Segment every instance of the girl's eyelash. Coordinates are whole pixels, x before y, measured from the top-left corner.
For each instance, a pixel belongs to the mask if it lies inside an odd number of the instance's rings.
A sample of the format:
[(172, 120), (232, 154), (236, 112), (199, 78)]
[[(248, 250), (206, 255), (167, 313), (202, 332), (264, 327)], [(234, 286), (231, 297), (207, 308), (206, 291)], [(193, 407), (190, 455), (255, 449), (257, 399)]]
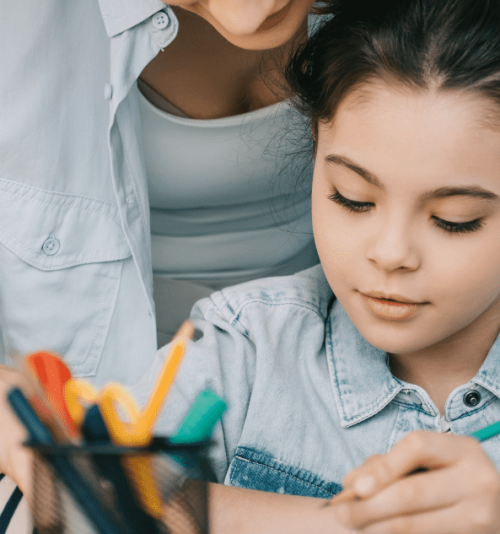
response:
[(331, 194), (327, 197), (331, 200), (353, 212), (363, 212), (368, 211), (367, 208), (373, 207), (373, 203), (362, 202), (358, 202), (350, 200), (344, 197), (335, 189), (333, 189)]
[(476, 219), (471, 221), (460, 223), (455, 223), (443, 220), (433, 216), (435, 226), (442, 229), (451, 234), (466, 233), (474, 232), (479, 230), (483, 227), (483, 223), (482, 219)]
[[(433, 216), (434, 225), (450, 234), (468, 233), (478, 231), (483, 227), (483, 223), (482, 219), (477, 219), (470, 221), (458, 223), (450, 222)], [(334, 188), (328, 198), (332, 201), (347, 209), (352, 212), (358, 213), (367, 211), (375, 204), (367, 202), (361, 202), (353, 201), (344, 197)]]

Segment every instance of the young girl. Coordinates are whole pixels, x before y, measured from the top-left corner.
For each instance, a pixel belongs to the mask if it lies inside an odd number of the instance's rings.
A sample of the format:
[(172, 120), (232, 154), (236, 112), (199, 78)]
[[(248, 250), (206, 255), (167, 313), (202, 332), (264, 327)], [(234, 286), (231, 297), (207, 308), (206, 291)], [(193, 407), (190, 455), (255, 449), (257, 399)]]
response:
[[(228, 409), (215, 431), (211, 458), (218, 484), (211, 486), (211, 532), (278, 532), (491, 534), (500, 532), (500, 437), (481, 444), (467, 435), (500, 419), (500, 137), (500, 3), (487, 0), (398, 0), (367, 3), (345, 0), (334, 5), (333, 16), (296, 57), (288, 71), (291, 84), (312, 121), (315, 144), (315, 170), (313, 180), (313, 227), (321, 265), (289, 277), (259, 280), (223, 290), (196, 304), (191, 317), (203, 336), (190, 345), (155, 432), (163, 434), (173, 433), (200, 391), (208, 386), (228, 402)], [(149, 373), (133, 391), (143, 403), (166, 353), (165, 346)], [(343, 487), (352, 489), (359, 498), (348, 503), (324, 506)], [(419, 467), (427, 470), (410, 476)]]
[[(500, 3), (489, 0), (400, 0), (366, 3), (344, 0), (333, 6), (334, 16), (296, 56), (288, 71), (303, 110), (311, 116), (316, 155), (312, 197), (314, 237), (322, 264), (293, 276), (261, 280), (226, 289), (196, 304), (191, 317), (204, 337), (191, 345), (156, 431), (172, 433), (200, 390), (209, 387), (228, 401), (229, 408), (216, 432), (212, 461), (219, 483), (248, 490), (213, 486), (213, 530), (219, 532), (344, 532), (344, 527), (365, 533), (500, 533), (500, 436), (481, 444), (467, 435), (500, 419), (500, 102)], [(325, 508), (304, 496), (329, 499), (343, 487), (352, 489), (361, 499)], [(161, 362), (135, 391), (142, 402)], [(427, 469), (408, 477), (417, 468)]]
[[(500, 437), (482, 444), (467, 435), (500, 419), (500, 158), (500, 3), (487, 0), (397, 0), (364, 4), (347, 0), (336, 3), (333, 17), (297, 55), (288, 72), (303, 109), (311, 115), (316, 152), (313, 185), (313, 227), (321, 265), (296, 275), (252, 282), (221, 291), (196, 304), (191, 317), (204, 336), (191, 345), (156, 431), (172, 433), (200, 390), (209, 386), (228, 401), (229, 408), (216, 432), (212, 461), (219, 482), (246, 490), (213, 486), (213, 530), (240, 532), (344, 532), (343, 527), (366, 533), (496, 533), (500, 532)], [(321, 509), (318, 500), (259, 492), (330, 498), (343, 486), (353, 489), (361, 499)], [(136, 391), (142, 401), (161, 361)], [(420, 467), (428, 471), (405, 476)]]

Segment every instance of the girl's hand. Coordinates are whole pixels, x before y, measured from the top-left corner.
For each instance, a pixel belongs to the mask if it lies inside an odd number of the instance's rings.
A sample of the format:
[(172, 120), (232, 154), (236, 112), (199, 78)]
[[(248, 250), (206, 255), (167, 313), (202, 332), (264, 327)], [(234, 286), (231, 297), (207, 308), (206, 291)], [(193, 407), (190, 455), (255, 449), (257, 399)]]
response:
[(13, 368), (5, 365), (0, 365), (0, 473), (4, 473), (14, 481), (29, 500), (31, 496), (31, 478), (32, 456), (28, 448), (22, 446), (22, 442), (26, 440), (27, 436), (27, 432), (14, 413), (8, 403), (6, 396), (10, 389), (15, 386), (22, 387), (26, 384), (20, 372)]
[[(384, 455), (373, 456), (358, 468), (348, 473), (344, 480), (344, 488), (353, 490), (360, 499), (334, 505), (334, 513), (337, 520), (348, 528), (367, 534), (500, 534), (500, 475), (495, 466), (474, 438), (420, 431), (411, 433), (400, 441), (391, 451)], [(430, 470), (406, 476), (420, 468)]]

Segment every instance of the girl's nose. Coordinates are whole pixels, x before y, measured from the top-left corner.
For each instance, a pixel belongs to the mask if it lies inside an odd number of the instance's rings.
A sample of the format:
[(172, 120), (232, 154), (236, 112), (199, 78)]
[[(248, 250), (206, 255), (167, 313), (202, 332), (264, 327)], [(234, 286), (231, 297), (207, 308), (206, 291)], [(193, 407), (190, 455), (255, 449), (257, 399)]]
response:
[(369, 240), (367, 252), (367, 258), (380, 268), (386, 271), (393, 271), (400, 270), (413, 271), (419, 268), (420, 262), (420, 256), (418, 250), (417, 238), (410, 231), (410, 225), (391, 219), (384, 224), (374, 228), (374, 232)]
[(279, 0), (208, 0), (208, 8), (215, 19), (229, 32), (233, 35), (238, 35), (242, 36), (254, 34), (266, 19), (287, 5), (289, 1)]

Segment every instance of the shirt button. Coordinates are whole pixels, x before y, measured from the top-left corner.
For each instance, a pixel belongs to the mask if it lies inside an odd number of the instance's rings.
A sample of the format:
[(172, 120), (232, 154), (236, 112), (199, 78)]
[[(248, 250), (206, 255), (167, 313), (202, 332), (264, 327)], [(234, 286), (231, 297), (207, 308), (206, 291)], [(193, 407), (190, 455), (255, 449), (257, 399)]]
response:
[(170, 20), (168, 16), (165, 12), (161, 11), (160, 11), (153, 16), (152, 20), (153, 26), (157, 29), (161, 30), (166, 28), (170, 23)]
[(60, 244), (58, 240), (52, 237), (49, 237), (44, 243), (42, 247), (42, 249), (46, 255), (52, 255), (56, 254), (59, 250), (60, 246)]
[(111, 84), (107, 83), (106, 82), (104, 89), (104, 97), (106, 100), (110, 100), (112, 98), (113, 88)]
[(464, 394), (463, 399), (464, 404), (470, 407), (472, 407), (476, 406), (480, 403), (481, 399), (481, 394), (477, 391), (469, 391)]

